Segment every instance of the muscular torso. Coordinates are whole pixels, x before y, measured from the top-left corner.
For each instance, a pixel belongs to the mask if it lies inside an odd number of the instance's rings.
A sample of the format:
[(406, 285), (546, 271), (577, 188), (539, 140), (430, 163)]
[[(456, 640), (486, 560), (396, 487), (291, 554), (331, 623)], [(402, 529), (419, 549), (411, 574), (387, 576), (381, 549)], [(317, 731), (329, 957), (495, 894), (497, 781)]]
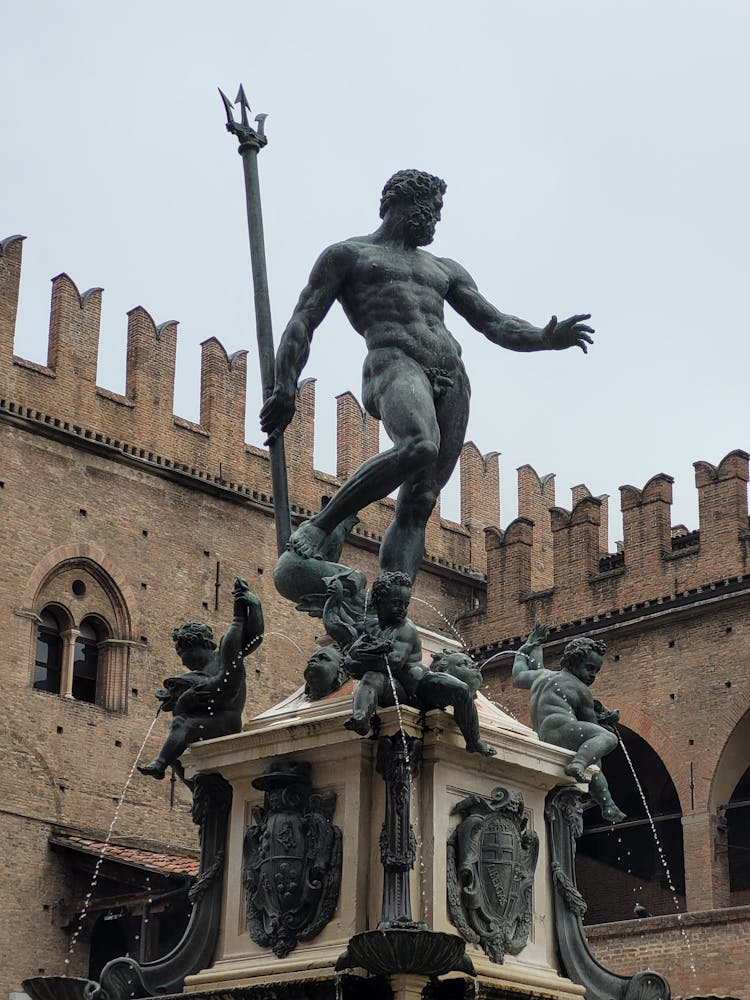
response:
[(369, 237), (347, 240), (343, 245), (348, 252), (348, 266), (339, 299), (351, 324), (365, 339), (368, 349), (368, 366), (378, 366), (381, 350), (392, 358), (394, 351), (399, 351), (425, 369), (432, 368), (441, 369), (450, 374), (463, 372), (460, 345), (444, 326), (444, 302), (450, 286), (449, 264), (422, 250), (399, 249), (371, 242)]
[(388, 658), (393, 678), (401, 684), (408, 695), (413, 695), (417, 685), (427, 671), (422, 664), (422, 650), (421, 641), (413, 623), (408, 618), (390, 625), (380, 625), (376, 618), (367, 619), (365, 627), (368, 634), (379, 640), (387, 640), (393, 644), (393, 651)]

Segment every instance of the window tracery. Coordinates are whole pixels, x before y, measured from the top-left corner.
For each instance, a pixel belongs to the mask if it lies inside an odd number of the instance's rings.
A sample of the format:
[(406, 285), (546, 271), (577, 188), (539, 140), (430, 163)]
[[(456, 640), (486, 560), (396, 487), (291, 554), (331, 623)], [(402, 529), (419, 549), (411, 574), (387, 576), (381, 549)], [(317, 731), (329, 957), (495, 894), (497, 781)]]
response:
[(129, 613), (120, 589), (103, 567), (90, 558), (80, 556), (62, 560), (45, 574), (36, 590), (33, 607), (28, 614), (34, 622), (32, 673), (31, 683), (34, 690), (99, 706), (114, 711), (124, 711), (126, 707), (129, 649), (131, 642)]

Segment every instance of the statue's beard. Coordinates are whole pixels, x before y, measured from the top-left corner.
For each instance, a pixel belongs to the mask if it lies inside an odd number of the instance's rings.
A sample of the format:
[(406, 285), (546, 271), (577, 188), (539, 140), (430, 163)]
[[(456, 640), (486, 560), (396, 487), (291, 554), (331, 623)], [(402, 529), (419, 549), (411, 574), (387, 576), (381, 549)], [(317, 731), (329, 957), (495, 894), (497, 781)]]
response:
[(431, 208), (416, 204), (406, 219), (406, 229), (410, 239), (416, 246), (425, 246), (430, 244), (434, 238), (437, 221)]

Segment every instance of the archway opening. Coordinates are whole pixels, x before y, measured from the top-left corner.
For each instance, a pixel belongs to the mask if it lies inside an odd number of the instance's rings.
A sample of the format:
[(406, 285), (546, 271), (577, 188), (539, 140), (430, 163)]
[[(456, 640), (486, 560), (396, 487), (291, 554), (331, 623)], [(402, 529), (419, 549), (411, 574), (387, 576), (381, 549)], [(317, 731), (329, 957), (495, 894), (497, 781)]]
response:
[(730, 906), (750, 905), (750, 766), (737, 784), (726, 806), (727, 840), (730, 895)]
[[(620, 737), (626, 747), (643, 792), (642, 797), (623, 750), (620, 746), (603, 760), (603, 769), (615, 800), (626, 815), (626, 820), (614, 826), (604, 821), (595, 806), (584, 813), (584, 831), (577, 844), (576, 871), (578, 885), (588, 905), (584, 923), (590, 924), (635, 919), (639, 915), (672, 914), (685, 907), (684, 858), (680, 803), (675, 787), (663, 762), (646, 741), (626, 727), (618, 726)], [(646, 804), (653, 820), (653, 829), (647, 813)]]
[(91, 703), (97, 702), (97, 694), (99, 659), (99, 645), (107, 636), (100, 622), (89, 616), (80, 623), (79, 634), (75, 642), (72, 683), (72, 695), (74, 699)]
[(56, 614), (49, 607), (42, 610), (39, 616), (40, 620), (37, 629), (33, 684), (33, 689), (59, 694), (61, 689), (62, 657), (62, 647), (61, 624)]

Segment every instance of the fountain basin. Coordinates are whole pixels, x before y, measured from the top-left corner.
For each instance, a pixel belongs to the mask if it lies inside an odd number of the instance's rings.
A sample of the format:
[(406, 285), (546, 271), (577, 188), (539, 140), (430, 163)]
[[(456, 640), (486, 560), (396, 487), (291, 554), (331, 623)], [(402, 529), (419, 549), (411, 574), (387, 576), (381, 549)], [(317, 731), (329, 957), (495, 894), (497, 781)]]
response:
[(336, 971), (357, 967), (362, 968), (372, 975), (388, 976), (403, 973), (437, 977), (451, 971), (459, 971), (474, 976), (475, 972), (471, 960), (465, 953), (466, 942), (458, 935), (418, 928), (393, 928), (363, 932), (352, 937), (345, 952), (341, 955), (336, 964)]

